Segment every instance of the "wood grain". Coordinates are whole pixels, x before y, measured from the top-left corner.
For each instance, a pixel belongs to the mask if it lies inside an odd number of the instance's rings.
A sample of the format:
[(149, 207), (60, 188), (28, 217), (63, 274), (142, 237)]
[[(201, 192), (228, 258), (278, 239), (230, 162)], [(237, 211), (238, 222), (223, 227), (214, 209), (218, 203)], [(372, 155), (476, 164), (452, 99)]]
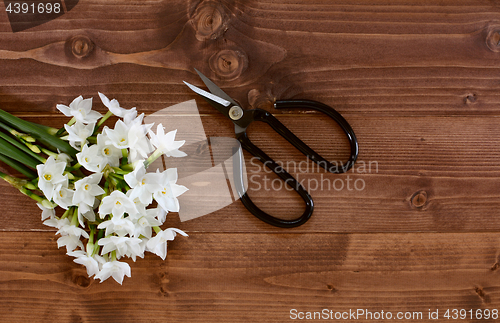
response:
[[(305, 158), (283, 139), (263, 125), (251, 129), (250, 138), (275, 159), (279, 161), (310, 190), (316, 204), (312, 221), (296, 230), (310, 232), (416, 232), (433, 231), (448, 232), (499, 231), (500, 223), (497, 210), (500, 202), (498, 174), (500, 170), (497, 161), (500, 157), (500, 149), (497, 120), (487, 117), (414, 117), (410, 123), (405, 117), (376, 117), (369, 119), (346, 115), (363, 145), (357, 166), (346, 174), (338, 175), (327, 173), (315, 164)], [(274, 174), (267, 173), (262, 165), (248, 155), (246, 161), (249, 184), (249, 192), (257, 204), (276, 215), (292, 217), (299, 215), (303, 207), (301, 199), (287, 190)], [(331, 121), (316, 115), (287, 115), (278, 118), (319, 152), (333, 160), (345, 161), (348, 151), (346, 140), (337, 128), (331, 128)], [(204, 217), (181, 224), (174, 213), (171, 218), (172, 223), (188, 230), (214, 232), (253, 232), (257, 230), (275, 230), (255, 219), (237, 200), (229, 206)], [(23, 230), (27, 228), (45, 229), (39, 220), (39, 210), (31, 201), (4, 183), (0, 185), (7, 197), (5, 215), (0, 221), (0, 227), (4, 230)], [(220, 115), (201, 116), (207, 136), (232, 136), (231, 124)], [(422, 205), (416, 205), (411, 200), (418, 192), (425, 192), (427, 198)], [(64, 119), (26, 118), (54, 125), (62, 123)], [(169, 167), (178, 166), (181, 172), (187, 167), (184, 160), (172, 160)], [(165, 124), (176, 123), (176, 116), (167, 118)], [(203, 197), (203, 203), (218, 197), (208, 195)], [(311, 123), (318, 129), (313, 133), (308, 131)], [(17, 208), (18, 203), (23, 203), (23, 208)], [(273, 194), (273, 199), (269, 199), (269, 194)]]
[(87, 277), (84, 269), (74, 265), (62, 250), (58, 250), (52, 233), (28, 232), (9, 232), (0, 235), (1, 251), (0, 299), (3, 305), (0, 309), (0, 313), (5, 321), (70, 322), (95, 322), (105, 320), (113, 322), (257, 322), (284, 322), (290, 320), (290, 310), (307, 311), (321, 311), (325, 308), (337, 312), (361, 309), (376, 312), (422, 312), (425, 320), (429, 309), (441, 311), (440, 322), (445, 320), (442, 316), (447, 308), (484, 309), (498, 308), (500, 301), (498, 277), (498, 261), (500, 237), (497, 233), (469, 234), (302, 234), (283, 233), (279, 235), (194, 233), (172, 243), (166, 262), (149, 255), (132, 264), (132, 278), (125, 280), (122, 286), (111, 280), (101, 284)]
[[(499, 129), (500, 7), (498, 1), (465, 0), (453, 1), (402, 0), (346, 1), (285, 1), (80, 0), (77, 6), (59, 18), (14, 34), (0, 2), (0, 108), (29, 120), (59, 127), (66, 121), (55, 109), (57, 103), (69, 104), (76, 96), (93, 97), (96, 110), (105, 111), (97, 96), (98, 91), (149, 116), (175, 104), (197, 98), (181, 81), (203, 86), (193, 69), (201, 70), (244, 106), (268, 109), (312, 147), (332, 161), (345, 159), (349, 149), (340, 129), (317, 113), (276, 111), (271, 107), (274, 100), (296, 98), (318, 100), (335, 108), (350, 122), (360, 142), (358, 167), (345, 175), (331, 175), (304, 163), (304, 157), (264, 125), (251, 125), (250, 138), (278, 161), (291, 162), (286, 168), (309, 188), (316, 204), (313, 217), (306, 225), (290, 230), (273, 228), (257, 220), (238, 201), (201, 218), (181, 223), (176, 214), (170, 214), (166, 224), (186, 230), (191, 236), (172, 242), (166, 262), (149, 256), (132, 264), (132, 275), (121, 287), (111, 280), (101, 284), (86, 277), (85, 271), (57, 248), (54, 232), (40, 223), (40, 211), (32, 201), (4, 183), (0, 183), (2, 206), (0, 227), (0, 314), (5, 322), (290, 322), (290, 310), (307, 311), (363, 309), (373, 311), (422, 312), (424, 321), (429, 312), (439, 309), (441, 322), (446, 309), (494, 309), (499, 307), (498, 281), (499, 255)], [(283, 188), (264, 190), (262, 185), (275, 179), (246, 155), (248, 171), (253, 178), (248, 191), (259, 207), (284, 218), (300, 214), (301, 200)], [(196, 101), (206, 136), (233, 137), (232, 125), (204, 102)], [(197, 115), (182, 113), (163, 119), (170, 124), (198, 119)], [(345, 188), (314, 189), (314, 184), (343, 183)], [(200, 196), (200, 203), (211, 203), (217, 196)], [(196, 165), (202, 156), (194, 155), (188, 164)], [(364, 189), (346, 188), (356, 182)], [(13, 171), (1, 164), (1, 171)]]

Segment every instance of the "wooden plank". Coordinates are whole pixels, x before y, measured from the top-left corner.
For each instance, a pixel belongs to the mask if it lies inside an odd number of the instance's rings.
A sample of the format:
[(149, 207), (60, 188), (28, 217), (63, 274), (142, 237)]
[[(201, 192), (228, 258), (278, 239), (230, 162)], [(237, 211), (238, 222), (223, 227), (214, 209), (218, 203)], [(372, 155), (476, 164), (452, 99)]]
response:
[[(498, 174), (500, 170), (497, 161), (500, 157), (497, 119), (487, 117), (410, 117), (380, 117), (367, 119), (348, 115), (347, 119), (352, 123), (360, 141), (360, 159), (354, 169), (343, 175), (329, 174), (306, 159), (285, 141), (264, 126), (251, 129), (251, 139), (274, 158), (279, 161), (310, 190), (316, 205), (313, 218), (307, 225), (297, 229), (309, 232), (394, 232), (439, 231), (444, 232), (495, 231), (500, 229), (500, 222), (497, 211), (500, 202)], [(257, 204), (270, 213), (289, 218), (298, 216), (303, 208), (302, 201), (259, 163), (248, 155), (246, 160), (249, 183), (249, 192)], [(314, 148), (332, 160), (349, 155), (346, 143), (337, 145), (337, 140), (344, 140), (339, 129), (332, 128), (332, 122), (315, 115), (296, 115), (278, 117)], [(183, 223), (173, 214), (169, 223), (189, 230), (214, 232), (251, 232), (274, 229), (258, 221), (238, 201), (225, 208), (204, 217)], [(0, 188), (6, 206), (0, 224), (1, 230), (45, 230), (39, 219), (39, 210), (31, 200), (4, 183), (0, 183)], [(202, 120), (207, 136), (232, 136), (231, 124), (219, 116), (203, 116)], [(178, 166), (180, 174), (187, 169), (184, 160), (168, 161), (168, 167)], [(50, 120), (44, 118), (27, 119), (50, 124), (64, 122), (62, 118)], [(208, 195), (199, 198), (198, 203), (208, 203), (220, 197)], [(164, 124), (175, 124), (177, 116)], [(310, 132), (311, 123), (318, 132)], [(318, 134), (330, 134), (326, 138)]]
[(167, 260), (150, 255), (131, 264), (132, 278), (126, 278), (120, 287), (113, 281), (98, 282), (86, 277), (85, 269), (73, 263), (63, 250), (57, 250), (53, 233), (29, 232), (4, 232), (0, 234), (1, 253), (0, 298), (3, 305), (0, 312), (4, 320), (10, 322), (24, 322), (32, 320), (39, 322), (66, 322), (110, 320), (124, 322), (146, 321), (151, 322), (284, 322), (290, 320), (290, 310), (310, 312), (326, 309), (336, 312), (363, 310), (380, 313), (421, 312), (424, 320), (428, 319), (429, 308), (433, 312), (439, 310), (439, 322), (447, 321), (443, 316), (446, 309), (487, 310), (498, 309), (500, 302), (498, 271), (500, 234), (494, 233), (453, 234), (207, 234), (193, 233), (187, 238), (180, 238), (170, 244)]
[[(293, 320), (292, 308), (305, 315), (326, 310), (341, 314), (361, 310), (375, 313), (375, 317), (339, 317), (343, 322), (380, 321), (376, 313), (410, 314), (408, 321), (451, 321), (443, 316), (447, 309), (465, 310), (465, 321), (498, 321), (490, 312), (500, 308), (498, 273), (500, 267), (499, 234), (500, 227), (499, 206), (499, 97), (498, 93), (500, 10), (496, 1), (360, 0), (265, 1), (81, 0), (74, 9), (57, 19), (18, 33), (12, 33), (6, 14), (0, 15), (0, 107), (32, 121), (60, 127), (64, 121), (54, 107), (58, 103), (68, 104), (76, 96), (94, 97), (96, 110), (105, 111), (97, 96), (97, 90), (119, 100), (122, 106), (150, 114), (196, 97), (181, 81), (202, 85), (193, 68), (201, 70), (243, 105), (267, 109), (329, 160), (343, 159), (349, 151), (339, 129), (316, 113), (272, 111), (274, 100), (292, 98), (315, 99), (336, 108), (352, 124), (360, 143), (359, 165), (370, 167), (341, 175), (326, 174), (307, 163), (290, 145), (260, 124), (249, 128), (251, 138), (277, 160), (295, 162), (284, 166), (310, 189), (316, 204), (313, 218), (303, 227), (290, 230), (272, 228), (253, 217), (238, 201), (211, 214), (188, 222), (180, 222), (176, 214), (169, 214), (166, 225), (186, 230), (190, 236), (172, 242), (166, 262), (150, 255), (131, 264), (133, 275), (120, 286), (112, 280), (99, 284), (57, 247), (54, 231), (40, 224), (40, 211), (30, 199), (1, 182), (2, 210), (0, 225), (0, 315), (5, 322), (283, 322)], [(282, 187), (247, 155), (251, 197), (265, 210), (283, 217), (299, 215), (302, 201)], [(233, 136), (232, 126), (205, 103), (197, 102), (207, 136)], [(194, 120), (196, 116), (176, 115), (169, 121)], [(197, 199), (200, 204), (212, 202), (218, 194)], [(197, 165), (204, 154), (184, 165)], [(439, 310), (438, 320), (428, 316)], [(258, 188), (268, 182), (270, 189)]]
[[(146, 5), (132, 1), (123, 4), (95, 2), (83, 2), (65, 16), (22, 33), (11, 33), (5, 14), (1, 22), (0, 67), (0, 106), (17, 111), (52, 111), (56, 102), (66, 101), (78, 95), (94, 95), (98, 91), (115, 95), (126, 106), (142, 104), (155, 111), (193, 96), (181, 81), (201, 83), (193, 71), (194, 66), (215, 79), (232, 95), (244, 104), (265, 105), (274, 99), (299, 98), (316, 99), (352, 113), (416, 115), (483, 114), (498, 114), (499, 97), (495, 89), (498, 70), (498, 48), (495, 36), (500, 15), (496, 7), (488, 2), (468, 1), (435, 7), (434, 2), (404, 3), (341, 3), (319, 2), (305, 4), (282, 2), (241, 2), (186, 4), (182, 1), (151, 1)], [(95, 49), (83, 57), (75, 57), (71, 50), (74, 37), (85, 39)], [(222, 64), (231, 57), (232, 67)]]

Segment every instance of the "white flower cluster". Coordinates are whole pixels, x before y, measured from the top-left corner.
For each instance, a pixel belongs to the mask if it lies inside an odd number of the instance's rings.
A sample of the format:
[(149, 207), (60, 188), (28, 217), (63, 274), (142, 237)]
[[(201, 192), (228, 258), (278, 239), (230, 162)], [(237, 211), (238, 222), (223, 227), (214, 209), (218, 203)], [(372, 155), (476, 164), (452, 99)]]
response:
[[(153, 124), (143, 124), (144, 113), (138, 116), (135, 108), (124, 110), (116, 100), (110, 100), (99, 92), (102, 102), (110, 110), (104, 117), (92, 109), (92, 99), (77, 98), (68, 106), (58, 104), (56, 108), (72, 120), (63, 126), (67, 133), (61, 138), (66, 140), (77, 150), (76, 157), (78, 163), (72, 163), (71, 157), (66, 154), (55, 154), (48, 157), (46, 162), (37, 166), (38, 186), (48, 201), (53, 203), (38, 204), (42, 211), (42, 219), (46, 225), (57, 228), (57, 234), (61, 235), (57, 242), (59, 247), (65, 246), (68, 255), (75, 257), (74, 261), (86, 267), (88, 275), (103, 281), (112, 276), (120, 285), (125, 275), (130, 277), (130, 265), (118, 260), (126, 256), (135, 261), (137, 257), (143, 257), (146, 251), (153, 253), (165, 260), (167, 252), (167, 242), (173, 240), (177, 233), (186, 236), (184, 232), (176, 228), (160, 229), (168, 212), (179, 212), (179, 203), (177, 197), (187, 191), (186, 187), (177, 184), (177, 169), (173, 168), (164, 171), (146, 172), (147, 167), (161, 155), (180, 157), (187, 155), (179, 149), (185, 141), (175, 141), (176, 130), (164, 134), (164, 127), (159, 123), (155, 134), (151, 129)], [(106, 126), (98, 131), (103, 122), (112, 115), (119, 117), (112, 130)], [(54, 203), (66, 210), (61, 217), (57, 217), (53, 208)]]

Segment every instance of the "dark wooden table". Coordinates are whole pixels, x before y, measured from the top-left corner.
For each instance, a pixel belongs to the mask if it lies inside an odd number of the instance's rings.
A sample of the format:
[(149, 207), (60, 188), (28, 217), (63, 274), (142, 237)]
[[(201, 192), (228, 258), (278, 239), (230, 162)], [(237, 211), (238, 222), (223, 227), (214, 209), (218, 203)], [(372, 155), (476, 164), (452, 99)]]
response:
[[(189, 238), (180, 238), (170, 244), (166, 261), (150, 255), (131, 264), (133, 278), (125, 278), (122, 287), (111, 279), (102, 284), (86, 276), (86, 271), (57, 247), (55, 232), (42, 225), (37, 205), (4, 182), (0, 183), (2, 200), (0, 226), (0, 316), (3, 322), (284, 322), (318, 313), (351, 321), (381, 321), (390, 311), (393, 321), (428, 321), (430, 313), (440, 321), (479, 321), (493, 321), (500, 308), (500, 182), (498, 178), (500, 171), (500, 7), (497, 1), (226, 1), (142, 0), (130, 1), (82, 0), (62, 16), (29, 29), (13, 32), (4, 6), (0, 5), (0, 107), (25, 119), (59, 127), (67, 120), (54, 107), (59, 103), (69, 104), (76, 96), (94, 97), (96, 110), (105, 111), (96, 94), (99, 90), (124, 105), (149, 114), (178, 103), (198, 98), (181, 82), (185, 80), (201, 87), (193, 67), (205, 73), (242, 104), (271, 110), (273, 100), (295, 98), (318, 100), (335, 108), (350, 122), (360, 140), (359, 164), (349, 174), (333, 175), (315, 169), (289, 170), (308, 184), (317, 206), (310, 222), (295, 229), (277, 229), (255, 219), (238, 201), (209, 215), (182, 223), (176, 214), (169, 214), (167, 224), (189, 232)], [(332, 121), (314, 113), (272, 111), (283, 123), (330, 160), (343, 160), (349, 152), (347, 142)], [(253, 182), (250, 187), (254, 200), (266, 210), (289, 218), (301, 213), (300, 199), (285, 190), (256, 190)], [(250, 137), (278, 160), (304, 161), (304, 157), (265, 126), (252, 126)], [(207, 136), (232, 136), (232, 125), (200, 99), (198, 105)], [(315, 183), (337, 183), (322, 189), (311, 187)], [(249, 163), (250, 171), (259, 172), (258, 167)]]

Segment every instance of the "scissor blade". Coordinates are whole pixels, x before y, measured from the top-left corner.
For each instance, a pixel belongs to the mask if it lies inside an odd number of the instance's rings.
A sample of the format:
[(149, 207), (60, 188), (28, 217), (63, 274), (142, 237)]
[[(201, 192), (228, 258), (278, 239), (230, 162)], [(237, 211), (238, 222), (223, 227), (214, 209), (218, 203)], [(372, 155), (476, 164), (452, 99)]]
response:
[(235, 101), (222, 90), (214, 83), (207, 77), (195, 68), (195, 70), (198, 74), (207, 87), (211, 93), (230, 102), (234, 105), (238, 105)]
[[(210, 103), (216, 103), (226, 108), (232, 104), (231, 102), (224, 99), (218, 96), (201, 89), (195, 86), (184, 81), (183, 81), (188, 87), (196, 93), (204, 98)], [(214, 105), (217, 109), (219, 109), (218, 107)], [(225, 110), (223, 113), (226, 112)]]

